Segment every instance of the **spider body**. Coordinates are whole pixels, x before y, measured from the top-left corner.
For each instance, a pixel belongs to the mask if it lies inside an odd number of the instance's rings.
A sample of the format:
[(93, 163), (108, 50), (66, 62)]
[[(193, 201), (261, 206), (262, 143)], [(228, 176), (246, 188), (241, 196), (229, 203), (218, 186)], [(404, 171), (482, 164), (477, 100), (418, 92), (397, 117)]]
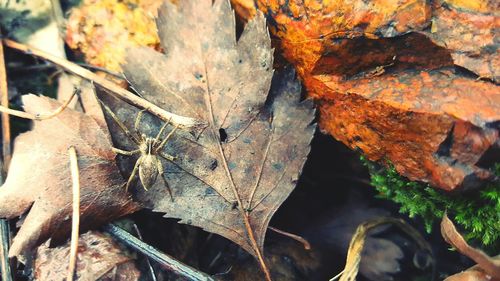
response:
[(147, 156), (140, 156), (142, 157), (141, 161), (139, 165), (139, 177), (141, 182), (146, 190), (150, 188), (156, 181), (157, 177), (160, 172), (158, 165), (161, 165), (159, 159), (155, 156), (149, 155), (145, 155)]
[(174, 161), (175, 157), (161, 152), (164, 146), (174, 133), (178, 127), (177, 125), (164, 139), (160, 138), (169, 123), (168, 121), (162, 126), (155, 138), (149, 137), (144, 134), (140, 134), (138, 130), (139, 124), (144, 110), (139, 112), (136, 118), (134, 128), (134, 133), (130, 132), (127, 128), (107, 106), (101, 103), (111, 117), (128, 137), (137, 145), (137, 149), (130, 151), (123, 150), (116, 148), (112, 148), (115, 153), (130, 156), (137, 154), (140, 155), (134, 166), (134, 167), (125, 187), (127, 191), (136, 174), (138, 172), (140, 181), (144, 189), (147, 190), (155, 184), (159, 174), (161, 174), (168, 191), (173, 201), (172, 193), (164, 176), (164, 170), (159, 156), (169, 161)]
[(156, 181), (159, 174), (163, 172), (163, 168), (160, 159), (155, 154), (155, 139), (147, 137), (149, 138), (145, 138), (145, 142), (141, 145), (140, 149), (141, 157), (137, 160), (138, 164), (138, 171), (140, 180), (143, 186), (146, 190), (150, 188)]

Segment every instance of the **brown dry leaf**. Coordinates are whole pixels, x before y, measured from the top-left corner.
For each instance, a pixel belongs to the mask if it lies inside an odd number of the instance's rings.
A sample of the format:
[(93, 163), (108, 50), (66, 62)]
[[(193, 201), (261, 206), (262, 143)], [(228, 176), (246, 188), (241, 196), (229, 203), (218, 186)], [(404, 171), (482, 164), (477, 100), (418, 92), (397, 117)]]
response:
[(500, 259), (490, 257), (482, 251), (469, 246), (465, 240), (456, 229), (452, 221), (444, 214), (441, 224), (441, 231), (442, 235), (446, 242), (447, 242), (459, 251), (459, 252), (475, 261), (479, 267), (483, 269), (485, 273), (492, 277), (496, 279), (500, 279)]
[[(5, 183), (0, 189), (0, 217), (11, 218), (19, 216), (31, 208), (13, 242), (9, 255), (14, 256), (22, 254), (51, 237), (53, 242), (59, 242), (66, 238), (70, 231), (72, 209), (71, 180), (67, 150), (71, 145), (77, 149), (80, 171), (81, 205), (81, 227), (84, 229), (107, 222), (113, 219), (135, 211), (138, 207), (124, 191), (121, 187), (124, 181), (115, 163), (115, 155), (112, 151), (109, 132), (92, 117), (70, 109), (66, 109), (54, 118), (35, 122), (32, 130), (17, 137), (15, 141), (13, 157)], [(23, 97), (24, 108), (28, 113), (41, 114), (54, 111), (61, 104), (49, 98), (28, 95)]]
[[(455, 274), (444, 279), (444, 281), (499, 281), (500, 279), (496, 278), (494, 279), (489, 275), (482, 269), (477, 265), (474, 266), (462, 272)], [(493, 258), (499, 261), (500, 261), (500, 256)]]
[[(214, 1), (181, 1), (178, 7), (167, 2), (159, 11), (158, 28), (163, 47), (168, 53), (164, 55), (147, 48), (134, 49), (127, 54), (128, 62), (124, 67), (126, 76), (137, 91), (148, 100), (169, 111), (204, 120), (210, 125), (195, 136), (185, 132), (176, 133), (166, 146), (165, 152), (178, 157), (173, 163), (165, 162), (165, 175), (173, 192), (173, 203), (161, 179), (146, 193), (138, 186), (138, 198), (149, 208), (166, 213), (165, 217), (180, 218), (182, 223), (191, 224), (221, 235), (235, 242), (257, 258), (262, 255), (265, 232), (273, 214), (294, 188), (300, 172), (310, 150), (309, 146), (315, 127), (312, 123), (314, 112), (311, 101), (300, 102), (300, 86), (291, 70), (275, 76), (273, 88), (268, 96), (273, 75), (272, 64), (272, 50), (264, 18), (261, 14), (248, 23), (241, 37), (236, 42), (234, 18), (229, 2), (224, 0)], [(129, 128), (133, 127), (133, 114), (127, 106), (108, 99), (108, 103)], [(107, 120), (118, 148), (127, 148), (129, 142), (119, 131), (113, 121)], [(161, 124), (145, 117), (140, 124), (140, 131), (154, 136)], [(129, 159), (125, 166), (129, 175), (135, 159)]]
[[(133, 259), (116, 244), (110, 237), (98, 232), (90, 231), (80, 236), (78, 246), (76, 280), (107, 280), (134, 281), (139, 280), (140, 272), (135, 266)], [(34, 278), (39, 281), (48, 280), (52, 281), (61, 280), (66, 280), (68, 269), (70, 250), (69, 242), (56, 248), (49, 248), (49, 243), (45, 243), (37, 249), (37, 253), (34, 265)]]
[(87, 115), (92, 117), (99, 125), (103, 130), (108, 132), (104, 114), (99, 103), (96, 98), (95, 86), (89, 81), (75, 75), (67, 74), (60, 77), (58, 82), (57, 101), (63, 103), (72, 96), (72, 92), (77, 88), (79, 92), (78, 98), (72, 99), (68, 106), (68, 107), (80, 112), (83, 112)]

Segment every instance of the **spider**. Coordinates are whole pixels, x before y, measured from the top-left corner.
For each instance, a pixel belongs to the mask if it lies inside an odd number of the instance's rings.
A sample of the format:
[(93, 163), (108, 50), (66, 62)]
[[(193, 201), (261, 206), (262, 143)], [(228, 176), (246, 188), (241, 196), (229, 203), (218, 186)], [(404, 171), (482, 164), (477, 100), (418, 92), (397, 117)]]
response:
[(164, 176), (164, 171), (163, 166), (158, 156), (159, 156), (169, 161), (174, 161), (176, 157), (166, 154), (161, 151), (166, 143), (172, 136), (177, 129), (178, 125), (174, 127), (172, 131), (161, 141), (161, 136), (169, 123), (170, 123), (170, 120), (163, 125), (157, 134), (155, 138), (150, 137), (140, 133), (138, 129), (140, 121), (145, 110), (141, 110), (136, 117), (134, 127), (134, 133), (130, 132), (125, 125), (121, 122), (113, 111), (107, 106), (101, 102), (104, 109), (117, 124), (125, 134), (128, 137), (137, 145), (137, 149), (130, 151), (120, 149), (113, 147), (112, 150), (118, 154), (129, 156), (140, 154), (140, 156), (136, 162), (129, 178), (125, 186), (126, 191), (128, 191), (129, 186), (138, 171), (139, 175), (139, 178), (144, 189), (147, 190), (155, 183), (159, 174), (161, 174), (170, 196), (173, 201), (172, 193), (167, 181)]

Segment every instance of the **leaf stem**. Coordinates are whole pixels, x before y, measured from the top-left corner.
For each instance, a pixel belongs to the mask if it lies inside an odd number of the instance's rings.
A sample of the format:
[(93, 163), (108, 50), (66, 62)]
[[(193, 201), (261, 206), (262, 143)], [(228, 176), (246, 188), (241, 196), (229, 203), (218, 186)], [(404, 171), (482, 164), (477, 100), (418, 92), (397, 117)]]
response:
[(96, 74), (70, 61), (52, 55), (37, 49), (8, 39), (4, 39), (3, 42), (6, 46), (44, 59), (59, 66), (72, 73), (85, 79), (92, 81), (121, 99), (133, 105), (147, 110), (154, 115), (165, 121), (171, 120), (170, 122), (182, 128), (197, 129), (206, 125), (203, 121), (188, 117), (178, 115), (168, 112), (154, 104), (132, 93), (107, 79)]
[(254, 236), (253, 230), (250, 224), (248, 213), (244, 209), (244, 207), (238, 193), (228, 166), (226, 158), (220, 141), (217, 142), (224, 168), (229, 179), (236, 199), (238, 204), (238, 209), (239, 209), (244, 221), (245, 227), (247, 231), (251, 245), (254, 250), (257, 257), (260, 265), (266, 277), (266, 280), (271, 281), (271, 277), (269, 269), (268, 269), (262, 254)]
[(72, 185), (73, 201), (72, 206), (73, 210), (72, 219), (71, 240), (70, 249), (70, 257), (68, 270), (67, 275), (67, 280), (70, 281), (74, 280), (74, 275), (76, 268), (77, 255), (79, 239), (80, 212), (80, 185), (79, 174), (78, 161), (76, 152), (75, 148), (72, 146), (68, 149), (70, 161), (70, 168), (72, 180)]
[(303, 244), (305, 250), (310, 250), (311, 248), (311, 246), (309, 242), (304, 238), (298, 235), (284, 231), (274, 227), (270, 226), (268, 226), (268, 230), (269, 229), (284, 236), (288, 237), (299, 242)]
[[(258, 245), (255, 238), (250, 222), (248, 214), (245, 209), (243, 205), (242, 201), (239, 195), (231, 173), (229, 169), (226, 157), (219, 137), (216, 141), (217, 145), (226, 175), (230, 182), (232, 191), (236, 200), (238, 204), (238, 208), (243, 219), (250, 243), (253, 249), (261, 267), (265, 275), (267, 281), (272, 281), (270, 272), (266, 264), (262, 254)], [(210, 90), (209, 79), (208, 72), (205, 64), (206, 84), (206, 96), (205, 101), (210, 117), (209, 124), (211, 131), (212, 135), (216, 136), (215, 131), (215, 119), (213, 111)]]

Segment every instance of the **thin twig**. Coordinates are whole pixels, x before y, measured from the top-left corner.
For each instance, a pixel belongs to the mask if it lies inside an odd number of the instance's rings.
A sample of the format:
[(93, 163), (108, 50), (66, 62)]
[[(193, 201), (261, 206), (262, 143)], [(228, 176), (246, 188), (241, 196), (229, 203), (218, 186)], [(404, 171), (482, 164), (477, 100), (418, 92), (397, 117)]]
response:
[[(149, 271), (151, 275), (151, 280), (153, 281), (157, 281), (157, 279), (153, 268), (149, 259), (149, 257), (145, 256), (146, 260), (146, 264), (147, 264)], [(137, 226), (134, 222), (133, 226), (138, 238), (142, 241), (143, 239), (138, 227)]]
[(75, 89), (73, 93), (68, 100), (64, 102), (61, 106), (52, 112), (48, 114), (43, 115), (39, 114), (32, 114), (27, 112), (11, 109), (7, 107), (0, 105), (0, 112), (2, 112), (2, 114), (12, 115), (18, 117), (33, 120), (37, 120), (37, 121), (49, 119), (55, 117), (65, 109), (66, 109), (69, 104), (72, 100), (75, 95), (79, 92), (79, 89)]
[[(0, 264), (2, 281), (13, 281), (12, 276), (10, 264), (8, 255), (10, 244), (10, 227), (7, 219), (0, 219)], [(2, 171), (3, 163), (0, 159), (0, 185), (4, 183), (4, 176)]]
[(304, 238), (298, 235), (287, 232), (271, 226), (267, 226), (269, 227), (267, 228), (275, 232), (288, 237), (297, 241), (303, 244), (304, 248), (304, 249), (309, 250), (311, 249), (311, 246), (309, 242)]
[(1, 273), (2, 281), (12, 281), (12, 274), (8, 256), (9, 249), (10, 233), (10, 227), (7, 219), (0, 219), (0, 234), (1, 242), (0, 247), (1, 255), (0, 259), (1, 263)]
[(76, 64), (65, 59), (62, 59), (42, 51), (14, 41), (6, 39), (2, 40), (6, 46), (44, 59), (53, 63), (78, 76), (91, 81), (107, 90), (121, 99), (135, 106), (147, 110), (154, 115), (166, 121), (170, 120), (170, 122), (182, 128), (191, 128), (196, 129), (205, 126), (205, 122), (192, 118), (178, 115), (168, 112), (154, 104), (130, 92), (116, 84)]
[(207, 274), (197, 270), (176, 260), (172, 257), (161, 252), (155, 248), (143, 242), (123, 229), (112, 224), (104, 225), (104, 230), (122, 243), (127, 245), (157, 262), (164, 267), (181, 276), (194, 281), (214, 281), (216, 280)]
[[(3, 169), (5, 173), (8, 169), (10, 163), (11, 157), (11, 140), (10, 125), (9, 114), (2, 112), (1, 116), (2, 122), (2, 135), (3, 153), (3, 157), (4, 165)], [(0, 94), (1, 96), (0, 105), (7, 108), (9, 103), (8, 94), (7, 77), (6, 72), (4, 54), (3, 46), (0, 46)]]
[[(58, 68), (57, 66), (48, 62), (44, 62), (44, 63), (34, 65), (20, 66), (9, 66), (9, 72), (14, 73), (22, 73), (26, 72), (39, 71)], [(74, 62), (78, 65), (90, 70), (95, 71), (99, 71), (113, 76), (119, 79), (125, 79), (123, 75), (105, 68), (89, 64), (82, 62)]]
[(72, 180), (72, 186), (73, 200), (72, 207), (73, 211), (72, 218), (71, 241), (70, 248), (70, 257), (68, 271), (67, 276), (67, 280), (70, 281), (74, 280), (74, 275), (76, 268), (77, 254), (78, 248), (80, 217), (80, 187), (79, 174), (78, 161), (76, 152), (75, 148), (72, 146), (68, 149), (70, 161), (70, 168)]
[[(8, 221), (4, 219), (0, 219), (0, 261), (2, 281), (12, 281), (12, 276), (8, 254), (10, 243), (10, 229)], [(0, 184), (3, 184), (4, 180), (4, 176), (7, 172), (11, 157), (11, 143), (10, 124), (9, 115), (5, 113), (1, 113), (2, 131), (2, 141), (3, 149), (2, 154), (3, 158), (3, 162), (0, 168)], [(9, 99), (8, 98), (8, 90), (7, 79), (4, 56), (3, 46), (0, 44), (0, 103), (2, 105), (8, 106)]]
[(121, 74), (117, 72), (115, 72), (106, 68), (93, 65), (81, 62), (77, 62), (78, 65), (91, 70), (103, 72), (110, 75), (115, 77), (119, 79), (125, 79), (125, 77)]

